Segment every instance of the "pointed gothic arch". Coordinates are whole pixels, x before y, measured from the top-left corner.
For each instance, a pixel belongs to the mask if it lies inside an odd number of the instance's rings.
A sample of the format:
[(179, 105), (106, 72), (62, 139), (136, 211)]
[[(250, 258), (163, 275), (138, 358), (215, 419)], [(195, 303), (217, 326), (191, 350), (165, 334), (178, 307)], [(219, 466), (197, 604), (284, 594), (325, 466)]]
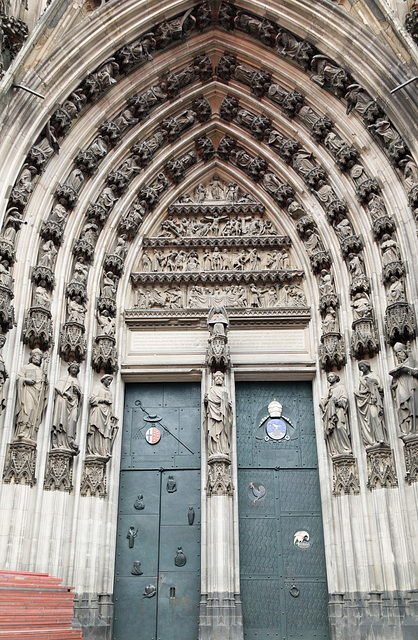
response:
[[(51, 354), (49, 404), (41, 426), (33, 504), (27, 492), (14, 499), (15, 486), (2, 485), (7, 501), (25, 500), (30, 514), (58, 508), (60, 491), (45, 494), (42, 485), (47, 462), (54, 385), (71, 359), (79, 360), (86, 398), (103, 372), (117, 370), (117, 381), (132, 379), (123, 310), (131, 308), (131, 273), (139, 269), (144, 238), (154, 237), (177, 198), (218, 173), (224, 180), (235, 181), (265, 207), (266, 215), (290, 241), (304, 275), (311, 316), (309, 324), (309, 366), (316, 371), (315, 401), (325, 392), (325, 370), (339, 369), (352, 397), (352, 420), (356, 425), (353, 392), (357, 385), (356, 362), (366, 357), (383, 378), (392, 452), (387, 460), (391, 470), (397, 469), (397, 497), (387, 497), (395, 514), (413, 503), (410, 485), (418, 476), (414, 450), (399, 440), (396, 408), (390, 399), (389, 373), (395, 365), (394, 342), (414, 343), (416, 295), (416, 213), (418, 205), (417, 131), (413, 84), (391, 98), (390, 89), (416, 74), (417, 54), (389, 21), (386, 42), (378, 34), (379, 18), (361, 1), (369, 25), (329, 0), (270, 2), (262, 8), (251, 2), (244, 6), (222, 3), (222, 11), (212, 3), (173, 2), (169, 7), (146, 7), (135, 1), (109, 2), (91, 12), (86, 20), (62, 0), (55, 0), (2, 80), (4, 110), (0, 122), (6, 134), (0, 143), (3, 234), (8, 228), (13, 241), (0, 241), (0, 253), (15, 286), (5, 293), (2, 329), (7, 338), (4, 352), (8, 374), (2, 457), (13, 440), (17, 375), (31, 346)], [(408, 540), (416, 524), (414, 515), (402, 522), (400, 535), (382, 504), (372, 507), (369, 494), (360, 508), (348, 482), (349, 501), (344, 508), (333, 495), (335, 466), (326, 455), (320, 412), (316, 409), (318, 447), (326, 517), (334, 524), (325, 532), (328, 565), (341, 561), (341, 555), (356, 554), (363, 544), (368, 550), (358, 575), (342, 570), (329, 577), (330, 593), (409, 592), (415, 585), (406, 567), (413, 562), (412, 550), (398, 549), (396, 539)], [(113, 557), (114, 531), (93, 548), (97, 578), (88, 573), (76, 558), (79, 553), (66, 542), (56, 542), (72, 558), (63, 577), (81, 593), (112, 592), (112, 574), (101, 554)], [(103, 501), (77, 499), (83, 480), (82, 454), (72, 467), (74, 492), (66, 502), (66, 523), (76, 512), (82, 522), (94, 517), (105, 524), (114, 517), (118, 482), (117, 459), (106, 467), (109, 496)], [(110, 315), (115, 317), (115, 343), (96, 362), (97, 306), (108, 267), (119, 283)], [(16, 544), (5, 560), (11, 568), (33, 567), (58, 572), (57, 562), (45, 552), (39, 564), (27, 553), (23, 519)], [(384, 520), (394, 559), (374, 580), (367, 572), (375, 557), (384, 554), (383, 545), (376, 551), (368, 540), (381, 515)], [(63, 346), (69, 297), (84, 308), (84, 320)], [(366, 493), (365, 477), (372, 481), (358, 432), (353, 437), (361, 488)], [(340, 327), (328, 344), (322, 323), (330, 307), (338, 314)], [(84, 295), (74, 284), (74, 266), (81, 255), (88, 268)], [(364, 519), (370, 511), (374, 524), (361, 523), (361, 534), (345, 530), (350, 513)], [(325, 301), (320, 279), (323, 268), (335, 281), (334, 298)], [(82, 449), (87, 435), (88, 407), (85, 403), (80, 417), (79, 440)], [(308, 241), (310, 232), (317, 233), (325, 254), (315, 258)], [(57, 202), (65, 211), (66, 223), (61, 230), (51, 214)], [(154, 202), (144, 191), (162, 176), (164, 183)], [(119, 238), (127, 236), (127, 252), (119, 263), (114, 252)], [(39, 290), (41, 286), (51, 299), (50, 308), (40, 313)], [(20, 83), (46, 96), (44, 102), (13, 87)], [(41, 518), (34, 519), (34, 548), (41, 546)], [(363, 317), (353, 304), (362, 297), (372, 304)], [(136, 158), (124, 175), (113, 175), (132, 157)], [(85, 243), (86, 224), (97, 225), (89, 242)], [(351, 232), (345, 235), (335, 227), (347, 219)], [(115, 406), (122, 408), (122, 383), (115, 394)], [(224, 137), (234, 140), (230, 150), (221, 151)], [(231, 97), (236, 100), (229, 113), (221, 107)], [(177, 175), (166, 166), (178, 160)], [(132, 210), (138, 215), (134, 222), (126, 220)], [(402, 577), (393, 578), (398, 566), (403, 567)], [(299, 145), (305, 156), (295, 162)], [(276, 176), (269, 188), (265, 174)], [(237, 148), (246, 161), (237, 162)], [(83, 525), (72, 524), (75, 535)], [(344, 549), (336, 549), (345, 535)], [(386, 486), (396, 485), (392, 475)], [(401, 480), (406, 470), (408, 483)]]

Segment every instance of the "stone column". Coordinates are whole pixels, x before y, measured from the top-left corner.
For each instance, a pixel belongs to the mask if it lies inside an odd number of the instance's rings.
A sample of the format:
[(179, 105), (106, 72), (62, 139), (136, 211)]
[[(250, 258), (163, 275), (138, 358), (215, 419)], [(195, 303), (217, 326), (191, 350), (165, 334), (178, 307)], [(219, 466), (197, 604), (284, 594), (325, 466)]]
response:
[[(202, 545), (202, 590), (200, 607), (199, 640), (243, 640), (242, 612), (239, 591), (238, 529), (236, 483), (236, 438), (234, 388), (233, 374), (230, 368), (230, 361), (227, 343), (227, 329), (229, 325), (226, 313), (223, 309), (215, 318), (209, 313), (208, 326), (211, 334), (207, 354), (207, 370), (202, 382), (204, 393), (202, 465), (203, 475), (206, 479), (206, 496), (203, 500)], [(222, 312), (226, 322), (220, 322)]]

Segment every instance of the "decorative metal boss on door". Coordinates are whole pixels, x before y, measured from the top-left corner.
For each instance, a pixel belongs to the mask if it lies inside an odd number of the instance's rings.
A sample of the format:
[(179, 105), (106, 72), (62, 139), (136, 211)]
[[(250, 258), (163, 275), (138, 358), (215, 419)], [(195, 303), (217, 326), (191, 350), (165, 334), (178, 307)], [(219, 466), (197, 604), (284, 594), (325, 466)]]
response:
[(259, 424), (259, 428), (264, 426), (265, 432), (264, 441), (272, 441), (289, 440), (290, 436), (288, 432), (290, 426), (293, 430), (294, 428), (290, 420), (286, 417), (282, 415), (282, 405), (275, 398), (268, 406), (268, 411), (269, 415), (264, 417)]

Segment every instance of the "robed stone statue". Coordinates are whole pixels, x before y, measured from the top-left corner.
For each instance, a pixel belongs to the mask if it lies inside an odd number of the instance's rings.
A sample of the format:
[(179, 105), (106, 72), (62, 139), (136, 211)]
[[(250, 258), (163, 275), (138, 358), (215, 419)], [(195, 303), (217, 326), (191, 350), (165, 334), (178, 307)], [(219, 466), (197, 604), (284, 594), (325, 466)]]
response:
[(342, 455), (352, 455), (350, 436), (348, 395), (344, 385), (340, 381), (339, 376), (333, 372), (330, 372), (327, 377), (329, 385), (328, 395), (320, 401), (320, 405), (322, 412), (322, 416), (324, 427), (324, 433), (328, 448), (329, 453), (331, 457)]
[(205, 415), (208, 438), (208, 456), (219, 454), (229, 455), (232, 424), (232, 405), (228, 389), (224, 385), (224, 374), (220, 371), (214, 372), (214, 383), (205, 397)]
[(59, 379), (55, 387), (55, 397), (52, 427), (52, 449), (57, 449), (69, 451), (74, 454), (78, 453), (79, 449), (75, 442), (77, 423), (81, 403), (82, 393), (81, 387), (77, 378), (80, 368), (78, 362), (72, 362), (68, 368), (68, 374)]
[(361, 373), (358, 390), (355, 393), (358, 415), (361, 428), (362, 436), (365, 447), (379, 445), (388, 445), (388, 434), (385, 421), (383, 401), (383, 390), (381, 382), (378, 376), (371, 371), (371, 367), (368, 361), (362, 361), (358, 362), (358, 367)]
[(418, 435), (418, 368), (409, 351), (408, 347), (402, 343), (395, 343), (394, 350), (398, 365), (396, 368), (389, 372), (392, 377), (391, 388), (397, 412), (399, 429), (402, 435)]
[(42, 366), (43, 359), (43, 355), (42, 351), (38, 349), (33, 349), (29, 356), (29, 363), (21, 368), (17, 375), (17, 388), (16, 417), (15, 422), (16, 426), (14, 442), (29, 441), (36, 443), (38, 431), (46, 404), (48, 387), (48, 382), (46, 374)]
[(87, 437), (87, 455), (102, 459), (108, 460), (111, 456), (111, 452), (117, 429), (117, 419), (112, 412), (113, 397), (109, 387), (113, 379), (112, 375), (105, 375), (100, 379), (100, 383), (95, 386), (89, 400), (90, 408)]

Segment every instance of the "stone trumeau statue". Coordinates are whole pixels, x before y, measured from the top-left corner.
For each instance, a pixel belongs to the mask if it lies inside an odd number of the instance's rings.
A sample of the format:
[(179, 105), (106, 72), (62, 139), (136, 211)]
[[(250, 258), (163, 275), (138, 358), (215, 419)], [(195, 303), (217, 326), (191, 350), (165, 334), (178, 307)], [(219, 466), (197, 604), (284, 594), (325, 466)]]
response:
[(48, 387), (48, 382), (45, 371), (42, 366), (43, 355), (42, 351), (38, 349), (33, 349), (29, 356), (29, 363), (21, 368), (17, 375), (16, 428), (14, 438), (14, 442), (29, 441), (36, 443), (38, 429), (41, 422), (46, 403)]
[(329, 453), (331, 457), (342, 455), (351, 455), (352, 451), (350, 439), (350, 431), (348, 406), (348, 396), (345, 387), (336, 373), (330, 372), (327, 377), (329, 385), (328, 395), (320, 402), (324, 427), (324, 433), (328, 448)]
[(385, 421), (383, 401), (383, 390), (381, 382), (378, 376), (371, 371), (371, 367), (368, 361), (363, 360), (358, 363), (358, 367), (361, 373), (358, 390), (355, 393), (358, 415), (361, 428), (362, 436), (365, 447), (384, 444), (388, 445), (388, 434)]
[(398, 418), (398, 424), (401, 435), (405, 436), (412, 435), (418, 435), (418, 368), (407, 346), (401, 342), (394, 345), (394, 350), (398, 366), (388, 373), (392, 376), (391, 387)]
[(205, 398), (205, 414), (208, 437), (208, 456), (220, 454), (228, 456), (230, 451), (230, 443), (232, 423), (232, 405), (228, 389), (224, 385), (224, 374), (220, 371), (216, 371), (213, 376), (215, 384), (211, 386)]
[(55, 397), (52, 427), (52, 449), (56, 449), (65, 450), (78, 453), (78, 447), (75, 443), (77, 423), (80, 409), (82, 394), (81, 386), (77, 378), (80, 368), (78, 362), (72, 362), (68, 367), (68, 374), (59, 379), (55, 387)]

